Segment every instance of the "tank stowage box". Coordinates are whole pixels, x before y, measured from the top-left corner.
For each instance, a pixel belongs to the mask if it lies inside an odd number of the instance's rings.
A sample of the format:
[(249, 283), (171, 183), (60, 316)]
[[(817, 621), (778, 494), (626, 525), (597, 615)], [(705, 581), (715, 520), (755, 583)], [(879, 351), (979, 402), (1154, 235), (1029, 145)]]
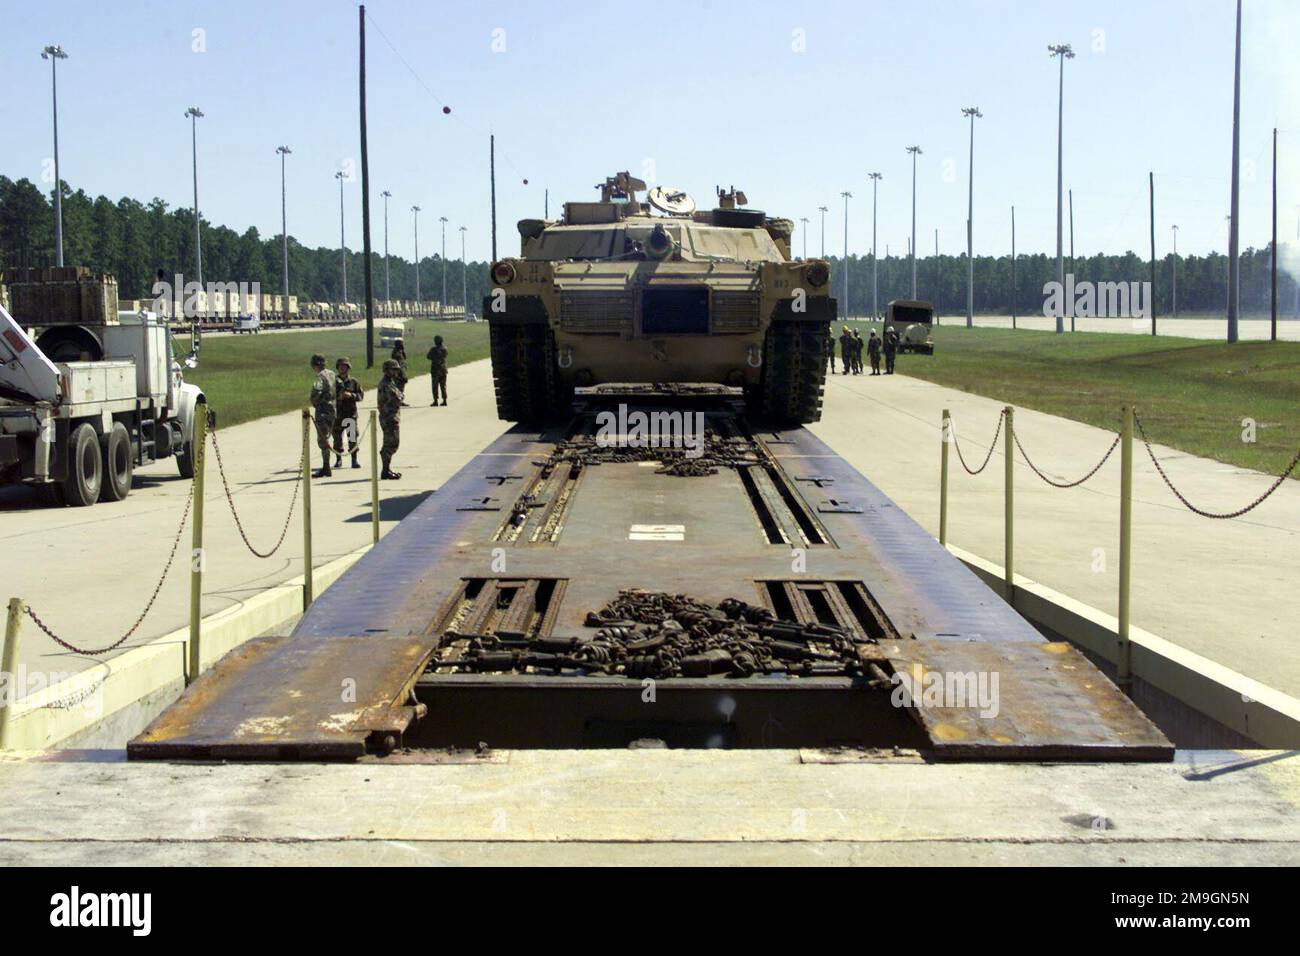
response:
[(521, 220), (522, 256), (494, 262), (483, 312), (490, 324), (491, 350), (499, 416), (507, 421), (539, 421), (567, 410), (575, 388), (612, 383), (712, 383), (742, 388), (750, 416), (777, 424), (807, 423), (819, 420), (830, 328), (837, 306), (830, 294), (830, 266), (824, 261), (790, 259), (791, 222), (746, 208), (743, 193), (719, 190), (718, 208), (697, 211), (686, 193), (657, 186), (644, 204), (635, 197), (646, 185), (624, 172), (605, 180), (600, 202), (569, 202), (560, 221)]

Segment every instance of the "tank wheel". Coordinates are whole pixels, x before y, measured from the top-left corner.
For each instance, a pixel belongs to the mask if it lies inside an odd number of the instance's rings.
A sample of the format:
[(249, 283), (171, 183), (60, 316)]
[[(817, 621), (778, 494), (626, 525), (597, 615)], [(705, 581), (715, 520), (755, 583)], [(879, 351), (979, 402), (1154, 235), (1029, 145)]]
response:
[(68, 440), (67, 475), (63, 483), (63, 496), (67, 504), (77, 507), (92, 505), (99, 499), (103, 474), (103, 461), (98, 437), (90, 424), (84, 423), (74, 429)]
[(765, 339), (763, 372), (761, 384), (747, 396), (751, 415), (756, 412), (760, 420), (777, 425), (805, 424), (820, 421), (826, 369), (826, 344), (830, 329), (827, 322), (778, 322), (770, 326)]
[(558, 381), (554, 336), (548, 326), (537, 322), (511, 325), (490, 325), (490, 347), (498, 414), (502, 420), (533, 424), (543, 424), (568, 412), (573, 396), (573, 388)]
[(103, 475), (100, 498), (106, 501), (122, 501), (129, 493), (132, 486), (134, 459), (129, 433), (123, 422), (114, 422), (109, 434), (101, 439), (103, 462)]

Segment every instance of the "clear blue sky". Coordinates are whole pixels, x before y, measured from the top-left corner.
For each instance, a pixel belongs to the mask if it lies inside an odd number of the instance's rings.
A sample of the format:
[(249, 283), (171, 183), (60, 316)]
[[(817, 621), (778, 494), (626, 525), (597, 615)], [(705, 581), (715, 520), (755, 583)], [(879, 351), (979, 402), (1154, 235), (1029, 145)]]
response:
[[(904, 252), (910, 229), (910, 143), (920, 144), (917, 217), (920, 251), (963, 247), (968, 167), (966, 104), (983, 108), (976, 127), (976, 250), (1001, 254), (1009, 249), (1009, 207), (1015, 203), (1020, 252), (1055, 249), (1056, 62), (1047, 55), (1048, 42), (1071, 42), (1079, 56), (1066, 64), (1066, 184), (1074, 189), (1077, 252), (1147, 250), (1147, 171), (1156, 171), (1159, 252), (1178, 223), (1180, 253), (1225, 249), (1230, 149), (1233, 4), (1228, 0), (1136, 0), (847, 3), (751, 2), (424, 3), (379, 0), (368, 4), (370, 145), (375, 248), (382, 250), (381, 189), (392, 190), (391, 247), (411, 255), (411, 204), (421, 204), (421, 250), (437, 251), (439, 215), (448, 217), (448, 253), (459, 255), (458, 226), (467, 225), (470, 256), (488, 256), (487, 132), (497, 132), (499, 251), (516, 252), (515, 219), (540, 215), (548, 186), (553, 216), (564, 199), (595, 197), (592, 185), (621, 168), (689, 190), (706, 203), (715, 184), (735, 184), (767, 212), (812, 220), (809, 253), (820, 250), (816, 207), (827, 204), (827, 251), (843, 250), (843, 189), (852, 190), (848, 243), (855, 254), (870, 248), (870, 170), (880, 170), (879, 251)], [(338, 244), (338, 164), (358, 157), (356, 10), (353, 2), (24, 2), (3, 0), (0, 173), (39, 180), (51, 149), (49, 65), (38, 56), (45, 43), (60, 43), (71, 56), (59, 66), (62, 177), (94, 195), (161, 197), (174, 206), (191, 202), (188, 106), (199, 105), (200, 201), (207, 220), (279, 233), (279, 144), (289, 144), (289, 231), (309, 244)], [(1243, 88), (1243, 247), (1268, 242), (1271, 128), (1283, 129), (1283, 239), (1295, 237), (1300, 172), (1300, 4), (1292, 0), (1246, 0)], [(360, 186), (346, 186), (348, 245), (360, 248)]]

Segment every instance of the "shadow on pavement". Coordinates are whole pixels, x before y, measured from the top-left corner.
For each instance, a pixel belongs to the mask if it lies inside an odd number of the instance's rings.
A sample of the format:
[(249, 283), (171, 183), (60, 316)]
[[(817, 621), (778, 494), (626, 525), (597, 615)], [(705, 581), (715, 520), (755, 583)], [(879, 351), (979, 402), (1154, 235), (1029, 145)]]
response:
[[(425, 491), (407, 495), (384, 498), (380, 499), (380, 519), (387, 521), (397, 521), (403, 519), (424, 501), (433, 492)], [(372, 519), (368, 505), (363, 512), (346, 519), (350, 523), (367, 523)]]

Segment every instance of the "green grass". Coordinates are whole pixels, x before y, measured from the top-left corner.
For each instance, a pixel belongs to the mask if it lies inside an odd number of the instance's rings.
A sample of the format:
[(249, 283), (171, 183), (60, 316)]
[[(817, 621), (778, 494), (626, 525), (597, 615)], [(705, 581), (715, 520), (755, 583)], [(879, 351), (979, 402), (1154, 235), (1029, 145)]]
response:
[[(353, 364), (353, 374), (367, 391), (376, 387), (382, 375), (382, 361), (389, 357), (389, 350), (375, 345), (375, 368), (365, 369), (365, 330), (334, 330), (324, 329), (287, 333), (210, 337), (202, 342), (198, 367), (184, 373), (187, 381), (201, 386), (222, 427), (306, 407), (314, 375), (308, 363), (313, 352), (323, 354), (332, 370), (336, 357), (347, 356)], [(409, 375), (429, 374), (425, 355), (436, 334), (443, 336), (450, 366), (488, 357), (487, 323), (445, 323), (432, 320), (413, 320), (413, 331), (405, 337)]]
[[(1152, 441), (1229, 464), (1277, 474), (1290, 462), (1300, 445), (1300, 342), (1240, 342), (1235, 344), (1180, 338), (1108, 333), (1075, 333), (1058, 336), (1054, 332), (941, 326), (934, 330), (935, 355), (901, 355), (897, 371), (939, 384), (1109, 429), (1118, 429), (1121, 405), (1134, 403)], [(1243, 417), (1256, 421), (1256, 442), (1243, 442)], [(857, 322), (864, 337), (870, 323)]]

